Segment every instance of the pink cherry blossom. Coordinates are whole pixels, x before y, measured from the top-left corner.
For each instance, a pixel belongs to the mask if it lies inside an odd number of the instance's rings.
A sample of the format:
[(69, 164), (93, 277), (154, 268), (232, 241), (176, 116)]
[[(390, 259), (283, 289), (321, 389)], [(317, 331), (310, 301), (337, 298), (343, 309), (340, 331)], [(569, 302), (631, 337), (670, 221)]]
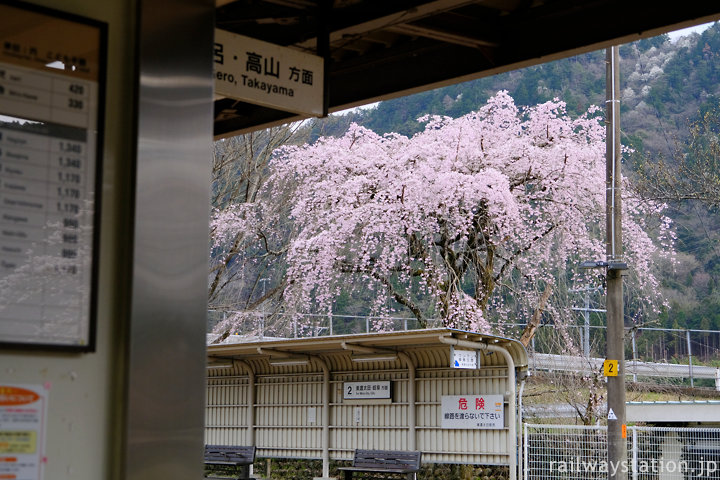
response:
[[(288, 226), (293, 230), (287, 250), (287, 281), (283, 296), (286, 310), (298, 312), (331, 312), (334, 299), (342, 291), (371, 292), (368, 311), (385, 316), (401, 311), (416, 316), (424, 326), (436, 319), (446, 326), (483, 332), (491, 331), (491, 324), (528, 320), (545, 286), (587, 281), (575, 266), (582, 260), (605, 258), (605, 158), (604, 129), (595, 107), (576, 120), (566, 115), (565, 104), (557, 99), (531, 108), (518, 108), (507, 92), (498, 92), (482, 109), (456, 119), (434, 116), (422, 117), (426, 129), (410, 138), (395, 134), (380, 135), (355, 124), (340, 138), (322, 138), (312, 144), (278, 149), (259, 204), (217, 212), (213, 224), (219, 239), (225, 230), (261, 228), (263, 222), (277, 224), (281, 210), (272, 201), (290, 195)], [(644, 204), (629, 197), (624, 203), (625, 256), (633, 272), (631, 289), (642, 304), (654, 309), (659, 307), (658, 280), (653, 274), (653, 257), (672, 254), (670, 223), (659, 212), (661, 206)], [(546, 309), (562, 323), (572, 315), (551, 299)], [(652, 236), (645, 221), (651, 215), (662, 219)]]

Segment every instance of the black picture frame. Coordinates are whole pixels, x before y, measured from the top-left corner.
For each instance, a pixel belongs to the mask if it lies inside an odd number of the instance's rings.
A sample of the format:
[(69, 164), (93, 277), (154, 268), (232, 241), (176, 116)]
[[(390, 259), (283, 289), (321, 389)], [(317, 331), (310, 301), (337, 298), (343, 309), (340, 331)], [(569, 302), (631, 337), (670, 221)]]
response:
[[(96, 34), (96, 45), (83, 45), (76, 48), (88, 49), (92, 54), (93, 80), (84, 80), (93, 83), (94, 90), (87, 94), (95, 97), (91, 102), (94, 108), (94, 121), (88, 121), (87, 134), (93, 137), (94, 151), (87, 151), (84, 169), (88, 170), (87, 163), (93, 161), (92, 171), (94, 178), (87, 178), (88, 188), (91, 181), (93, 190), (84, 194), (77, 203), (88, 202), (92, 205), (92, 216), (82, 227), (93, 229), (87, 236), (86, 246), (91, 252), (75, 251), (81, 266), (88, 275), (83, 284), (88, 289), (80, 303), (76, 325), (83, 334), (68, 340), (58, 336), (44, 335), (42, 331), (29, 338), (16, 338), (2, 331), (3, 323), (8, 327), (10, 320), (3, 313), (0, 304), (0, 348), (6, 349), (58, 351), (83, 353), (96, 351), (100, 242), (102, 175), (105, 121), (108, 36), (108, 25), (104, 22), (71, 13), (14, 0), (0, 0), (0, 13), (9, 19), (6, 24), (12, 23), (14, 33), (29, 18), (37, 21), (27, 28), (42, 28), (43, 32), (59, 31), (70, 38), (81, 29), (86, 33), (89, 29)], [(18, 49), (17, 58), (26, 62), (20, 65), (26, 69), (36, 69), (39, 76), (53, 74), (37, 62), (35, 67), (26, 63), (32, 60), (42, 60), (42, 52), (29, 53), (23, 49), (28, 48), (39, 50), (36, 46), (16, 45), (0, 21), (0, 64), (7, 65), (6, 60), (12, 57), (14, 47)], [(81, 53), (76, 58), (72, 51), (64, 55), (65, 75), (70, 70), (75, 73), (75, 64), (79, 65), (78, 75), (84, 72)], [(0, 227), (2, 223), (2, 213), (8, 209), (3, 201), (0, 205)], [(5, 187), (0, 184), (0, 196)], [(51, 60), (50, 53), (46, 53), (46, 59)], [(0, 182), (4, 174), (0, 169)], [(5, 114), (0, 106), (0, 116)], [(67, 251), (61, 250), (63, 258)], [(56, 206), (60, 210), (60, 201)], [(47, 200), (46, 209), (50, 208)], [(31, 120), (38, 120), (22, 116)]]

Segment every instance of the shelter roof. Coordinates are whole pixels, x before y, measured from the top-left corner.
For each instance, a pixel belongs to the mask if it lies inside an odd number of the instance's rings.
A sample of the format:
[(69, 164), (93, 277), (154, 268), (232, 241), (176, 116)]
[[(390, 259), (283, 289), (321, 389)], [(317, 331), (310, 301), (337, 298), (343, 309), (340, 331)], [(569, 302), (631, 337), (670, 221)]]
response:
[[(264, 339), (240, 343), (212, 345), (208, 346), (208, 365), (213, 366), (231, 365), (227, 362), (234, 360), (242, 360), (266, 367), (268, 362), (275, 361), (279, 364), (289, 360), (298, 359), (300, 365), (304, 358), (320, 357), (334, 365), (332, 370), (349, 368), (360, 358), (364, 364), (372, 364), (389, 368), (397, 361), (396, 355), (403, 353), (413, 358), (413, 363), (422, 367), (449, 367), (449, 345), (442, 339), (452, 339), (476, 343), (482, 345), (494, 345), (507, 350), (513, 359), (516, 369), (528, 370), (528, 357), (525, 349), (519, 341), (506, 338), (451, 329), (428, 329), (396, 332), (325, 336), (318, 337), (268, 340)], [(488, 361), (488, 364), (499, 363), (499, 359)]]

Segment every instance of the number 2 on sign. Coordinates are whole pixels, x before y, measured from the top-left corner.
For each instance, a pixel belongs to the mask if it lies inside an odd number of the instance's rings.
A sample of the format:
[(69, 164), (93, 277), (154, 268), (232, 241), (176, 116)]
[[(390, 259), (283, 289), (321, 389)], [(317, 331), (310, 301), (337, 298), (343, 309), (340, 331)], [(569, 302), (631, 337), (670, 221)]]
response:
[(605, 360), (603, 366), (604, 376), (618, 376), (618, 360)]

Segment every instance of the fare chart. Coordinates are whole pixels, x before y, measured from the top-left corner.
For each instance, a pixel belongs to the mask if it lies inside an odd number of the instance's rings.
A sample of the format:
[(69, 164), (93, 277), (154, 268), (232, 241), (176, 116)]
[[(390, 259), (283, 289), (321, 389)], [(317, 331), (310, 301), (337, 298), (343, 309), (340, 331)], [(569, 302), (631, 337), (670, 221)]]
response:
[(46, 10), (30, 9), (12, 3), (0, 6), (0, 342), (35, 347), (92, 350), (94, 346), (94, 324), (100, 161), (101, 133), (99, 123), (104, 72), (103, 66), (106, 31), (103, 24)]

